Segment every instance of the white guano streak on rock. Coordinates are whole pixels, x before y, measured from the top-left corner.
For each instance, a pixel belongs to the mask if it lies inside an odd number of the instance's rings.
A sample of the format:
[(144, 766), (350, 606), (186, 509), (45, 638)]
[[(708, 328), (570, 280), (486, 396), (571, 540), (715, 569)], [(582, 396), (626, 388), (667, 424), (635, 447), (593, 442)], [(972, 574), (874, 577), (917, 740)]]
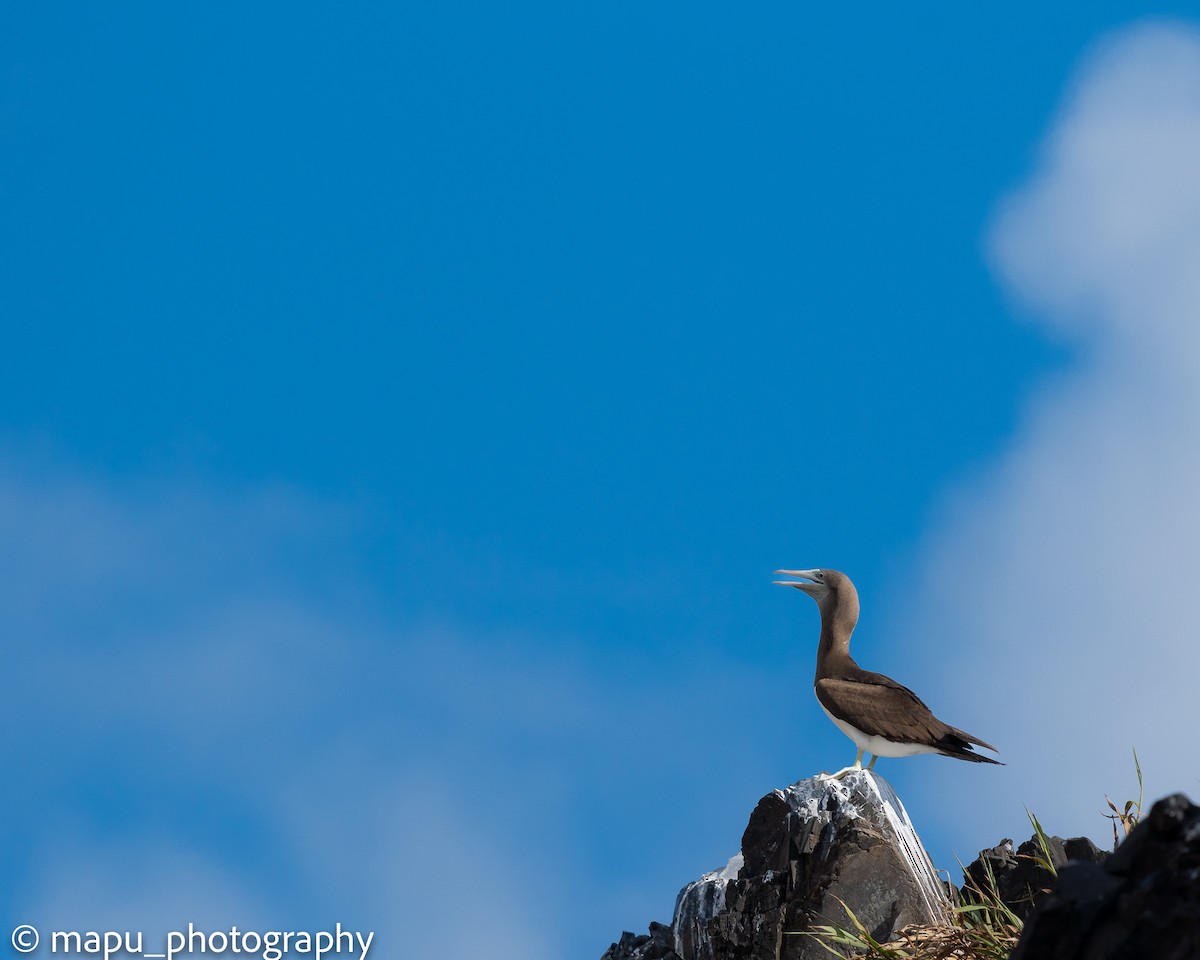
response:
[(930, 914), (945, 921), (950, 919), (943, 885), (909, 818), (904, 806), (889, 782), (870, 771), (863, 771), (874, 785), (880, 796), (883, 809), (893, 829)]

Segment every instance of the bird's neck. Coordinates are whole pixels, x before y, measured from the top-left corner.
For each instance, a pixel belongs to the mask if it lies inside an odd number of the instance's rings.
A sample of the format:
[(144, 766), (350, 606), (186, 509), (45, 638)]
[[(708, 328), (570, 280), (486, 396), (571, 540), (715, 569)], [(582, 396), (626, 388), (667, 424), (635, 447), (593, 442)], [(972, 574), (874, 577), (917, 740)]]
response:
[(848, 624), (831, 618), (823, 618), (822, 628), (819, 641), (816, 674), (815, 681), (843, 673), (847, 667), (858, 667), (849, 652), (850, 639), (854, 626), (853, 622)]

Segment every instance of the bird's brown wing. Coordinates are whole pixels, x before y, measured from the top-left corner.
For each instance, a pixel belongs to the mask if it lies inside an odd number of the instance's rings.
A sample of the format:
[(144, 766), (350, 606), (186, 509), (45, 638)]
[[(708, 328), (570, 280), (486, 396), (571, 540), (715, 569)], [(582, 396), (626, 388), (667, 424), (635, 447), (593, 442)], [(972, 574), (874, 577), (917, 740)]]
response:
[(881, 674), (859, 671), (855, 677), (835, 677), (818, 680), (815, 687), (818, 700), (832, 715), (851, 724), (868, 735), (879, 736), (893, 742), (927, 745), (946, 755), (975, 762), (999, 763), (974, 753), (970, 744), (976, 744), (994, 751), (995, 747), (966, 732), (938, 720), (920, 698), (906, 687)]
[(819, 701), (835, 717), (845, 721), (869, 735), (882, 737), (894, 742), (921, 744), (936, 746), (952, 728), (939, 721), (917, 695), (907, 688), (883, 676), (867, 674), (863, 679), (824, 678), (816, 682), (815, 689)]

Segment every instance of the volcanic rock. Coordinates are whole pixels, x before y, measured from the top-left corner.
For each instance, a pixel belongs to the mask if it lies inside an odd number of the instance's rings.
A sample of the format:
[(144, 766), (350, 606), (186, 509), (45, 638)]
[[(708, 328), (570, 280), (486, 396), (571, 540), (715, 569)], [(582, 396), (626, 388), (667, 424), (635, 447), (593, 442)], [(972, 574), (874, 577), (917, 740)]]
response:
[(674, 934), (671, 927), (657, 922), (651, 922), (649, 934), (639, 936), (627, 931), (623, 932), (619, 941), (611, 945), (600, 960), (681, 960), (674, 949)]
[(985, 891), (997, 895), (1023, 922), (1031, 914), (1037, 901), (1048, 892), (1055, 881), (1055, 874), (1038, 861), (1048, 859), (1055, 871), (1062, 871), (1070, 862), (1103, 863), (1110, 854), (1097, 848), (1090, 839), (1079, 837), (1065, 840), (1056, 836), (1048, 837), (1045, 851), (1035, 835), (1014, 850), (1012, 839), (1006, 839), (993, 848), (979, 852), (979, 857), (964, 869), (964, 886), (960, 892), (963, 901), (977, 900), (977, 893)]
[[(804, 932), (819, 924), (853, 925), (847, 908), (877, 940), (886, 941), (907, 924), (943, 922), (950, 908), (945, 886), (936, 874), (898, 797), (887, 781), (871, 771), (855, 771), (838, 782), (814, 777), (764, 796), (752, 813), (742, 839), (741, 851), (723, 869), (706, 874), (680, 891), (672, 924), (674, 956), (663, 954), (664, 960), (800, 960), (829, 957), (827, 949)], [(652, 937), (643, 941), (628, 933), (604, 955), (607, 960), (649, 960), (651, 954), (628, 952), (648, 948)]]
[(1103, 866), (1093, 863), (1075, 863), (1064, 868), (1049, 895), (1039, 901), (1012, 956), (1013, 960), (1120, 960), (1152, 957), (1156, 960), (1191, 960), (1200, 956), (1200, 809), (1180, 793), (1159, 801)]

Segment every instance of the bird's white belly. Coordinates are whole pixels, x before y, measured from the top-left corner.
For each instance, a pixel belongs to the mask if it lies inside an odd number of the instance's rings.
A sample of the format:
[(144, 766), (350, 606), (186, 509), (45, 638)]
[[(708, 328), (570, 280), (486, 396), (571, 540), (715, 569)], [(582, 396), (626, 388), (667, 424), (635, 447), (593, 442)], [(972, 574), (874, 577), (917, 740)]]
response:
[(822, 709), (834, 724), (862, 750), (873, 755), (891, 758), (905, 757), (922, 754), (937, 753), (936, 748), (926, 745), (893, 742), (883, 737), (866, 734), (847, 722), (836, 717), (820, 703)]

